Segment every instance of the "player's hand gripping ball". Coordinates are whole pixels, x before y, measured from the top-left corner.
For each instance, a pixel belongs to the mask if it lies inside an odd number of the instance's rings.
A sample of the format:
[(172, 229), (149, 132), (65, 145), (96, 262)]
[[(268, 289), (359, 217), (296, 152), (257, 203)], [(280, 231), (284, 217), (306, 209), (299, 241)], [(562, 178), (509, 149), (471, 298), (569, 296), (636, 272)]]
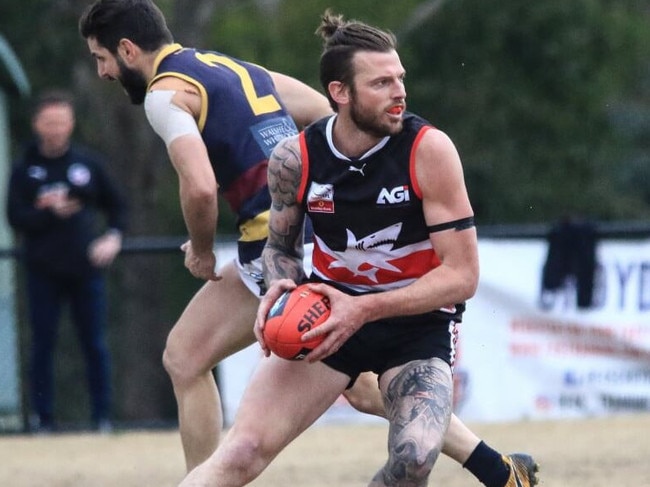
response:
[(290, 291), (286, 291), (278, 298), (269, 311), (263, 331), (264, 340), (270, 351), (282, 358), (293, 360), (302, 360), (308, 353), (319, 345), (325, 338), (325, 334), (306, 342), (301, 341), (302, 335), (326, 321), (330, 313), (330, 304), (328, 298), (309, 289), (307, 285), (303, 284)]

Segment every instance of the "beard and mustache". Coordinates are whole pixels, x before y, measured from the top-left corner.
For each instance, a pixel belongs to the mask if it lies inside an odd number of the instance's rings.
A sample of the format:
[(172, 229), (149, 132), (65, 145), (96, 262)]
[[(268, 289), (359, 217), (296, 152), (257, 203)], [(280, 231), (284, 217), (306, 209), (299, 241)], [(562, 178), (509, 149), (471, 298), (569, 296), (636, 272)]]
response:
[(118, 80), (127, 94), (132, 104), (137, 105), (143, 104), (147, 92), (148, 82), (142, 74), (135, 70), (128, 68), (118, 56), (117, 61), (119, 69), (119, 75)]
[(381, 138), (398, 134), (402, 130), (403, 126), (402, 119), (397, 122), (393, 121), (387, 123), (382, 119), (383, 111), (379, 111), (374, 107), (370, 109), (362, 104), (359, 100), (355, 87), (352, 85), (350, 96), (351, 101), (349, 114), (351, 119), (359, 129), (377, 138)]

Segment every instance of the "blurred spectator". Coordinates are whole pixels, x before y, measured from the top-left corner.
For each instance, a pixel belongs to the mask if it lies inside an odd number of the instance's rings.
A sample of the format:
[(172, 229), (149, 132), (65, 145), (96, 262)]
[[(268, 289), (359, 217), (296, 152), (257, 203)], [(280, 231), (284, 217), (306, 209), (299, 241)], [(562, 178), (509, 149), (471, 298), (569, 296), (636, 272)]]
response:
[(110, 429), (111, 386), (110, 381), (110, 357), (105, 338), (105, 328), (107, 315), (105, 277), (103, 271), (120, 251), (126, 215), (126, 209), (122, 196), (105, 171), (101, 157), (71, 143), (71, 138), (75, 125), (74, 99), (66, 91), (49, 91), (37, 99), (32, 115), (32, 129), (35, 137), (13, 166), (8, 194), (8, 221), (22, 239), (23, 249), (22, 255), (26, 270), (26, 288), (31, 326), (31, 368), (30, 373), (32, 409), (30, 424), (31, 430), (45, 432), (55, 429), (54, 412), (54, 384), (53, 355), (62, 308), (65, 303), (69, 304), (71, 318), (83, 350), (91, 400), (92, 424), (95, 429), (105, 431)]

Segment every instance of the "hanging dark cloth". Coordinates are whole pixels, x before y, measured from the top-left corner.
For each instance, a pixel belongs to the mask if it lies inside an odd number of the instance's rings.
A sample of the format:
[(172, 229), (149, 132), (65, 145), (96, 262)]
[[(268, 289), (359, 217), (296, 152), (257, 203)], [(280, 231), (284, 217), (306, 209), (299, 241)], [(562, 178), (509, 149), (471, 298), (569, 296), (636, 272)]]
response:
[(576, 282), (577, 304), (578, 308), (590, 308), (593, 303), (594, 280), (596, 268), (596, 256), (597, 236), (595, 228), (591, 221), (567, 218), (561, 221), (551, 229), (547, 237), (548, 241), (548, 251), (546, 261), (543, 268), (542, 291), (558, 291), (564, 287), (569, 277), (573, 276)]

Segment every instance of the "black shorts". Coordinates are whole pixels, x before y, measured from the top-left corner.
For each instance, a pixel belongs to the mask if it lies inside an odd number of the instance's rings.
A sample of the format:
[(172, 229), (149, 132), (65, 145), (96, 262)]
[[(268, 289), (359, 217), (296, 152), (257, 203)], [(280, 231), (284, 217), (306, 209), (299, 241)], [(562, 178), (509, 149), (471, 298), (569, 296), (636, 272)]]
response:
[(352, 386), (360, 373), (370, 371), (380, 375), (387, 370), (414, 360), (424, 360), (438, 357), (453, 367), (456, 348), (457, 335), (456, 324), (461, 321), (458, 313), (451, 318), (439, 312), (420, 315), (392, 318), (367, 323), (357, 332), (349, 338), (337, 352), (322, 360), (325, 364), (349, 376), (351, 380), (348, 387)]

